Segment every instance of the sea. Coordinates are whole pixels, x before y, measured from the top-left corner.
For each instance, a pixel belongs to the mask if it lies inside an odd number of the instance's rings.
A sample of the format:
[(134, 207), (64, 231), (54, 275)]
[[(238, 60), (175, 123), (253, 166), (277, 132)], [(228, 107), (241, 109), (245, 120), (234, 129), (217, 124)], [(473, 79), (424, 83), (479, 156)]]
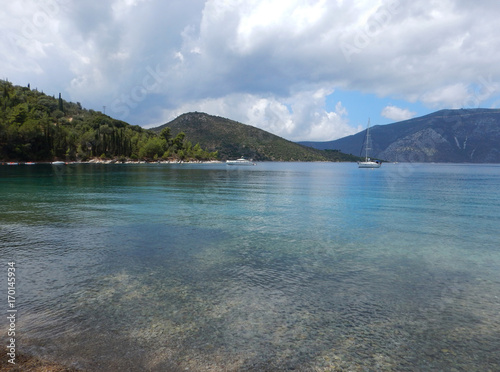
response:
[[(16, 310), (15, 335), (16, 351), (88, 371), (500, 371), (500, 164), (450, 164), (384, 163), (380, 169), (358, 169), (356, 163), (292, 163), (264, 162), (244, 167), (209, 164), (89, 164), (0, 166), (0, 273), (2, 279), (0, 338), (5, 346), (9, 343), (7, 316)], [(15, 302), (7, 301), (9, 267), (15, 267)]]

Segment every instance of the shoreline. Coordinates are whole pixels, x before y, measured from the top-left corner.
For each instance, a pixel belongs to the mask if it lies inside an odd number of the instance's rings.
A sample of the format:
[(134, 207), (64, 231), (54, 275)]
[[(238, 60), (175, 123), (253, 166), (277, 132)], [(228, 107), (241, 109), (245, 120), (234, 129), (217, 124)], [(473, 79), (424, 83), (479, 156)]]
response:
[(199, 160), (193, 161), (167, 160), (150, 161), (140, 160), (131, 160), (121, 161), (114, 159), (109, 159), (105, 160), (97, 158), (86, 161), (48, 161), (30, 162), (4, 161), (0, 162), (0, 165), (10, 166), (21, 165), (37, 165), (41, 164), (56, 165), (86, 164), (223, 164), (224, 162), (219, 160), (197, 161)]
[[(84, 164), (137, 164), (207, 164), (226, 164), (226, 161), (219, 160), (197, 161), (172, 161), (168, 160), (150, 161), (140, 160), (142, 161), (134, 160), (125, 160), (127, 161), (112, 160), (92, 159), (88, 161), (56, 161), (50, 162), (46, 161), (34, 162), (0, 162), (1, 166), (44, 165), (61, 165)], [(257, 163), (270, 163), (274, 162), (283, 163), (357, 163), (356, 162), (346, 161), (260, 161)]]

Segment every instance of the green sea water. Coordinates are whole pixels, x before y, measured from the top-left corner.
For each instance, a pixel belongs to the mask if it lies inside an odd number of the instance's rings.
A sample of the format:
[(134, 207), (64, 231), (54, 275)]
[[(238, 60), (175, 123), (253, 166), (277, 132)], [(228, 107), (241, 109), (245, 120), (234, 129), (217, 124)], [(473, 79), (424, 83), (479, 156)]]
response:
[[(229, 167), (223, 164), (60, 165), (0, 166), (0, 270), (7, 279), (8, 261), (16, 264), (17, 350), (91, 371), (440, 371), (497, 371), (500, 367), (500, 165), (385, 164), (379, 169), (358, 169), (355, 163), (261, 163), (253, 167)], [(7, 328), (6, 286), (0, 326)]]

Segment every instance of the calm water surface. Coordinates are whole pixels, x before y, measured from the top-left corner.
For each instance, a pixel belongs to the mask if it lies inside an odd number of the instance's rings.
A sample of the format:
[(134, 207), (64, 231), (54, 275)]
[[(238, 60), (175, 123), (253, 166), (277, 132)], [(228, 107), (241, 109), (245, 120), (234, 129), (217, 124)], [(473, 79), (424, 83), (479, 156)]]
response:
[[(235, 168), (222, 165), (70, 165), (0, 166), (0, 263), (6, 276), (8, 260), (17, 262), (18, 350), (93, 371), (279, 371), (283, 370), (314, 371), (343, 370), (358, 371), (409, 371), (420, 370), (495, 371), (500, 369), (500, 165), (386, 164), (378, 170), (358, 169), (355, 164), (313, 163), (259, 163), (256, 167)], [(2, 329), (6, 329), (6, 317), (2, 315)]]

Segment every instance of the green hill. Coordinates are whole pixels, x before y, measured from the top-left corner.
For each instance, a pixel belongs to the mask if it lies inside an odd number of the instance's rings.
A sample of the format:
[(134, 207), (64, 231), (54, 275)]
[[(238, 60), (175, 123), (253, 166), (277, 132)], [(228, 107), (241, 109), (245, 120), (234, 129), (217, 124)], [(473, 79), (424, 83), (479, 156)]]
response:
[(195, 112), (181, 115), (172, 121), (152, 130), (158, 133), (164, 128), (170, 128), (173, 135), (182, 132), (191, 140), (198, 143), (209, 151), (217, 151), (221, 159), (232, 159), (242, 156), (258, 161), (357, 161), (359, 157), (343, 154), (335, 150), (319, 150), (297, 144), (260, 129), (225, 118), (201, 113)]
[(193, 145), (183, 134), (173, 137), (166, 132), (159, 135), (154, 132), (116, 120), (97, 111), (84, 109), (79, 103), (68, 102), (62, 99), (60, 93), (57, 99), (29, 87), (15, 86), (8, 81), (0, 80), (0, 161), (25, 161), (82, 160), (98, 157), (105, 159), (142, 159), (146, 160), (167, 159), (191, 159), (204, 160), (216, 158), (216, 154), (205, 151), (198, 145)]
[(357, 161), (359, 157), (344, 154), (336, 150), (319, 150), (292, 142), (257, 128), (224, 118), (200, 113), (187, 113), (160, 127), (151, 130), (147, 130), (110, 117), (98, 111), (84, 109), (81, 104), (65, 101), (60, 94), (58, 98), (50, 96), (29, 87), (16, 86), (7, 81), (0, 80), (0, 161), (45, 161), (62, 160), (71, 161), (78, 160), (83, 161), (93, 158), (124, 160), (209, 160), (219, 158), (223, 160), (242, 156), (259, 161)]

